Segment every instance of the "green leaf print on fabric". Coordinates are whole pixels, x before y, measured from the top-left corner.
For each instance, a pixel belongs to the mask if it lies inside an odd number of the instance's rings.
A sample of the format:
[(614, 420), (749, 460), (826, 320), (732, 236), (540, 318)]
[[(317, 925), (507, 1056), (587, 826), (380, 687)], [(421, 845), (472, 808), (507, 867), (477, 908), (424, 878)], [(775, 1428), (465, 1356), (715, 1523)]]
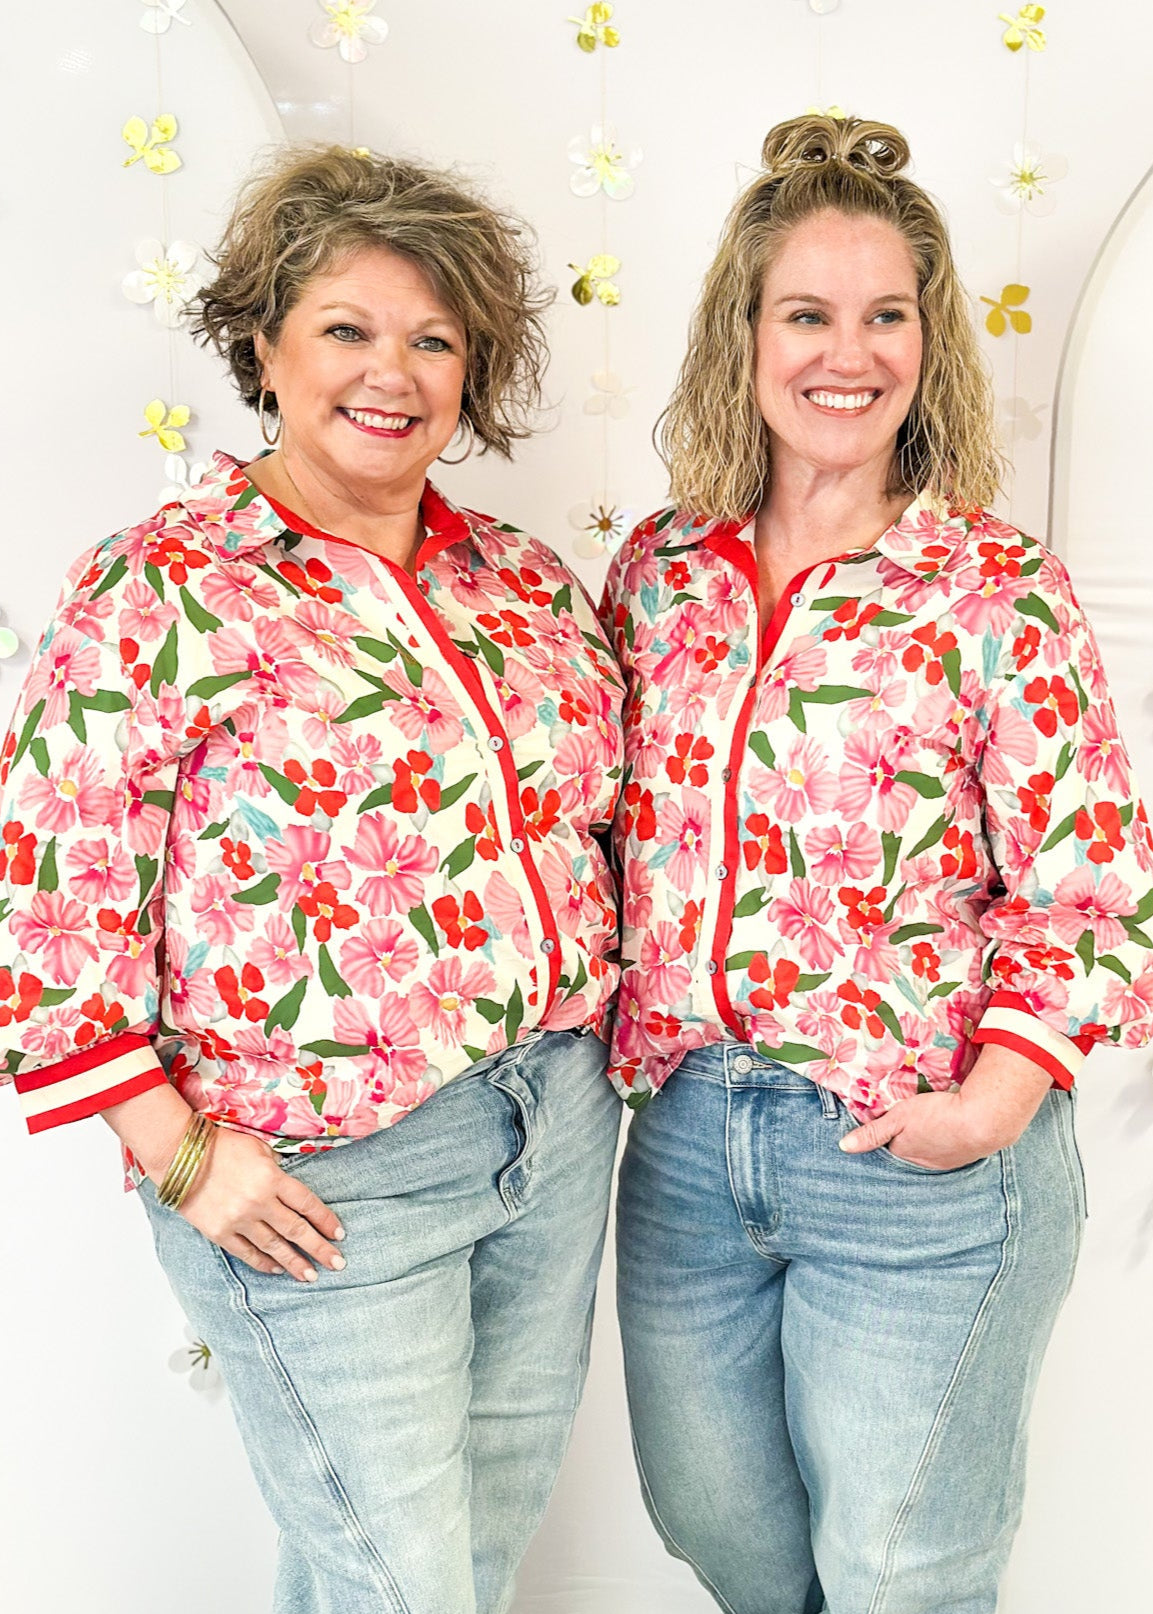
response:
[(272, 1007), (264, 1023), (264, 1032), (267, 1037), (278, 1027), (290, 1032), (295, 1024), (299, 1015), (307, 986), (307, 977), (301, 977)]

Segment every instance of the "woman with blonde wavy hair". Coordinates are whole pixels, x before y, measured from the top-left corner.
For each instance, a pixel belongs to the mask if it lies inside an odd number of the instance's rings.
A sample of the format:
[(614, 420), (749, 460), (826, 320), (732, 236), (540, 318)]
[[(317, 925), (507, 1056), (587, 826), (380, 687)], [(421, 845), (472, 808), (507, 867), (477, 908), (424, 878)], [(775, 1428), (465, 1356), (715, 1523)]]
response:
[(704, 286), (663, 435), (674, 503), (637, 527), (613, 564), (604, 609), (626, 677), (626, 775), (615, 828), (624, 882), (624, 968), (612, 1062), (617, 1085), (634, 1107), (619, 1197), (619, 1300), (636, 1452), (653, 1523), (729, 1614), (991, 1614), (1022, 1503), (1026, 1417), (1043, 1350), (1072, 1277), (1085, 1208), (1071, 1106), (1074, 1074), (1097, 1042), (1145, 1043), (1153, 1033), (1152, 848), (1091, 633), (1057, 557), (989, 512), (998, 478), (989, 389), (938, 207), (907, 175), (906, 141), (885, 124), (807, 116), (775, 127), (764, 142), (763, 170), (737, 199)]

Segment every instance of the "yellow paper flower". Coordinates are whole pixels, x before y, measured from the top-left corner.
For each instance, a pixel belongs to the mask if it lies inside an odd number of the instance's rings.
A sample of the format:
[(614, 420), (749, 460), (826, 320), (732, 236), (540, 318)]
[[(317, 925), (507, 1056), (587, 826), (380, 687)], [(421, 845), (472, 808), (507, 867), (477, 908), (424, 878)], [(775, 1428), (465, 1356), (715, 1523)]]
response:
[(1011, 283), (1004, 286), (998, 301), (983, 296), (979, 299), (989, 306), (990, 311), (985, 318), (986, 329), (995, 337), (1001, 337), (1010, 326), (1016, 334), (1028, 334), (1032, 328), (1031, 315), (1022, 308), (1030, 293), (1030, 288), (1019, 284)]
[(581, 50), (587, 53), (593, 53), (599, 43), (611, 49), (620, 43), (619, 31), (609, 25), (614, 11), (613, 4), (597, 3), (588, 6), (583, 17), (571, 17), (566, 20), (577, 25), (578, 30), (576, 42)]
[(805, 108), (806, 115), (822, 115), (840, 121), (846, 120), (849, 115), (846, 109), (837, 104), (824, 107), (812, 105)]
[(620, 269), (620, 260), (608, 254), (600, 254), (591, 258), (583, 269), (577, 262), (568, 265), (579, 277), (571, 289), (572, 297), (583, 306), (590, 304), (595, 298), (607, 307), (616, 307), (620, 301), (620, 292), (613, 279)]
[(191, 417), (190, 407), (183, 405), (175, 405), (170, 408), (158, 397), (147, 404), (143, 412), (148, 425), (147, 429), (137, 434), (143, 438), (154, 436), (166, 453), (182, 453), (186, 446), (186, 442), (179, 428), (187, 425)]
[(176, 136), (178, 127), (176, 118), (169, 114), (161, 114), (154, 119), (150, 130), (142, 118), (134, 116), (125, 123), (122, 130), (122, 137), (132, 149), (133, 155), (123, 161), (123, 166), (128, 167), (141, 160), (152, 173), (165, 176), (179, 169), (183, 163), (181, 157), (169, 148), (169, 144)]
[(1037, 4), (1027, 4), (1020, 7), (1015, 18), (1006, 12), (998, 13), (998, 19), (1008, 25), (1002, 37), (1003, 42), (1010, 51), (1017, 52), (1024, 46), (1035, 52), (1044, 51), (1047, 43), (1046, 35), (1039, 25), (1045, 14), (1045, 7)]

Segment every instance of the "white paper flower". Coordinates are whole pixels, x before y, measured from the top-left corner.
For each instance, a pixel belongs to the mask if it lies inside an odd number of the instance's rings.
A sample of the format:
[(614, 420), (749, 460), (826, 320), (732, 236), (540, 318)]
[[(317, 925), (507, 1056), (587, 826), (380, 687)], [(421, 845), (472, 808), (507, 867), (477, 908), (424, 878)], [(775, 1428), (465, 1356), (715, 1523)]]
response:
[(200, 266), (200, 249), (192, 243), (176, 240), (166, 248), (158, 239), (150, 238), (137, 243), (135, 250), (136, 261), (141, 267), (125, 276), (121, 284), (124, 295), (137, 304), (152, 303), (155, 316), (159, 323), (168, 328), (175, 328), (180, 324), (188, 303), (204, 283), (204, 275)]
[(591, 376), (592, 395), (584, 401), (583, 413), (595, 416), (605, 414), (614, 419), (621, 419), (628, 413), (629, 405), (627, 393), (635, 389), (624, 387), (621, 378), (612, 372), (604, 371)]
[(1019, 396), (1005, 400), (1000, 410), (1000, 422), (1005, 436), (1016, 441), (1032, 441), (1038, 438), (1045, 429), (1045, 424), (1041, 417), (1048, 409), (1048, 404), (1031, 404), (1024, 398)]
[(178, 1373), (188, 1373), (191, 1388), (213, 1399), (221, 1393), (223, 1384), (210, 1347), (186, 1326), (184, 1332), (187, 1343), (171, 1354), (168, 1364), (170, 1369)]
[(824, 15), (830, 13), (839, 7), (840, 0), (805, 0), (811, 12), (820, 15)]
[(190, 465), (180, 454), (170, 454), (165, 458), (164, 473), (169, 480), (160, 492), (159, 500), (162, 505), (182, 500), (186, 494), (202, 480), (208, 469), (208, 462), (196, 462)]
[(313, 44), (322, 48), (338, 46), (340, 55), (347, 62), (356, 63), (366, 59), (368, 45), (382, 43), (388, 34), (388, 25), (384, 20), (369, 15), (375, 7), (376, 0), (317, 0), (326, 15), (310, 25), (309, 36)]
[(996, 204), (1001, 211), (1010, 214), (1024, 210), (1038, 216), (1047, 216), (1053, 212), (1056, 202), (1049, 187), (1066, 176), (1068, 169), (1067, 160), (1061, 155), (1041, 152), (1029, 143), (1019, 143), (1014, 146), (1012, 162), (1003, 170), (989, 179), (997, 190)]
[(574, 542), (574, 552), (582, 558), (593, 559), (612, 553), (624, 539), (636, 520), (635, 511), (618, 506), (615, 496), (607, 493), (602, 500), (594, 500), (574, 506), (569, 513), (569, 522), (580, 534)]
[(640, 163), (643, 154), (639, 147), (622, 148), (618, 143), (615, 131), (608, 125), (593, 125), (588, 136), (575, 135), (568, 145), (569, 159), (577, 168), (570, 178), (570, 189), (579, 197), (593, 197), (601, 188), (610, 199), (624, 200), (633, 194), (635, 183), (630, 170)]
[(141, 0), (146, 9), (139, 19), (139, 25), (144, 31), (159, 35), (167, 32), (173, 21), (179, 22), (186, 26), (191, 26), (190, 19), (179, 15), (187, 0)]

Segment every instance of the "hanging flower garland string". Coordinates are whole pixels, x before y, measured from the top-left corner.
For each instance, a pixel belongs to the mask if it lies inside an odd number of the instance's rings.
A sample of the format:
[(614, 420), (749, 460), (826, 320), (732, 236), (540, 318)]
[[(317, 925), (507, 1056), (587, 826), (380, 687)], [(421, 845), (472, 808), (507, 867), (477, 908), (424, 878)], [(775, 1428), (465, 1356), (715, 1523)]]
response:
[(356, 150), (355, 65), (367, 59), (369, 46), (383, 43), (388, 34), (388, 24), (382, 17), (372, 16), (377, 0), (317, 0), (323, 15), (315, 20), (309, 30), (309, 39), (318, 48), (337, 48), (339, 56), (346, 64), (346, 90), (349, 146)]
[(567, 19), (577, 27), (576, 44), (585, 55), (599, 55), (599, 122), (592, 126), (588, 138), (576, 135), (569, 143), (569, 159), (576, 167), (570, 178), (570, 190), (579, 197), (599, 197), (601, 248), (586, 261), (574, 261), (568, 266), (577, 275), (570, 292), (580, 307), (597, 306), (601, 323), (602, 369), (591, 378), (592, 393), (583, 406), (586, 413), (602, 417), (599, 491), (590, 501), (576, 505), (569, 512), (570, 523), (579, 532), (573, 548), (584, 559), (600, 558), (625, 536), (632, 512), (618, 507), (615, 493), (611, 491), (611, 421), (622, 417), (627, 410), (625, 391), (612, 369), (612, 322), (622, 294), (616, 279), (622, 268), (621, 260), (609, 251), (609, 202), (627, 200), (636, 188), (632, 171), (641, 159), (640, 149), (623, 147), (608, 119), (607, 53), (619, 46), (622, 37), (613, 22), (615, 6), (603, 3), (589, 5), (583, 14)]
[(1015, 12), (999, 12), (997, 21), (1004, 26), (1000, 42), (1010, 52), (1023, 58), (1021, 133), (1008, 164), (989, 179), (997, 191), (996, 204), (1001, 211), (1017, 215), (1014, 281), (1004, 286), (998, 298), (982, 296), (980, 300), (988, 307), (984, 325), (994, 339), (1013, 334), (1011, 396), (1002, 404), (1001, 417), (1006, 436), (1009, 461), (1008, 512), (1012, 521), (1017, 440), (1030, 440), (1038, 434), (1031, 426), (1038, 410), (1019, 394), (1020, 338), (1032, 331), (1032, 314), (1025, 308), (1031, 289), (1024, 279), (1026, 213), (1038, 218), (1050, 215), (1056, 203), (1051, 187), (1065, 177), (1068, 165), (1061, 155), (1042, 152), (1030, 136), (1030, 77), (1033, 57), (1045, 52), (1049, 41), (1042, 25), (1046, 8), (1038, 4), (1024, 4)]
[[(188, 303), (203, 283), (202, 253), (194, 243), (172, 239), (168, 178), (183, 166), (183, 158), (174, 146), (180, 131), (176, 116), (159, 110), (150, 125), (136, 115), (127, 121), (121, 133), (132, 154), (122, 162), (126, 169), (139, 163), (160, 181), (159, 208), (161, 235), (137, 241), (135, 248), (136, 268), (122, 277), (121, 290), (130, 301), (151, 307), (156, 320), (165, 331), (169, 399), (179, 398), (177, 333), (182, 324)], [(187, 444), (178, 427), (188, 425), (192, 412), (186, 404), (153, 399), (144, 409), (148, 429), (137, 434), (142, 438), (153, 437), (165, 451), (166, 496), (176, 483), (188, 485), (188, 466), (180, 456)], [(142, 0), (141, 29), (152, 35), (157, 108), (165, 106), (162, 39), (176, 22), (190, 27), (190, 20), (181, 14), (186, 0)]]

